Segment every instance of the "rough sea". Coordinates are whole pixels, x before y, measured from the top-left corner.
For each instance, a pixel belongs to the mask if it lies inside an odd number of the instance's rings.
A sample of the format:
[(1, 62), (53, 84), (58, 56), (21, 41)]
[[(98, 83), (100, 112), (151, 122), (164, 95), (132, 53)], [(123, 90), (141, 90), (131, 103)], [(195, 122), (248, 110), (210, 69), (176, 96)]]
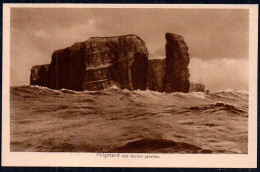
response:
[(36, 86), (19, 86), (10, 88), (10, 95), (11, 143), (10, 147), (12, 152), (112, 152), (139, 153), (228, 153), (242, 153), (244, 154), (248, 152), (248, 91), (236, 91), (230, 90), (214, 92), (208, 94), (200, 92), (184, 93), (162, 93), (148, 90), (144, 91), (138, 91), (121, 90), (116, 87), (100, 91), (74, 91), (65, 89), (59, 90), (53, 90), (48, 88)]

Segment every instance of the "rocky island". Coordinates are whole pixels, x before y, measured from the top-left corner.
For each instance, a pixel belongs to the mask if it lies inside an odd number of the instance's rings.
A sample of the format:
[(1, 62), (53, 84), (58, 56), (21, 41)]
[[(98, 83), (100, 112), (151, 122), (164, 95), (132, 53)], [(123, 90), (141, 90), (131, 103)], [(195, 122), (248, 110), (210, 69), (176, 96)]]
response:
[(190, 58), (189, 60), (188, 48), (182, 36), (170, 33), (165, 33), (166, 43), (165, 47), (166, 51), (166, 59), (148, 59), (149, 54), (144, 41), (136, 35), (130, 35), (107, 37), (91, 37), (86, 41), (73, 44), (71, 47), (54, 51), (52, 55), (51, 63), (49, 64), (33, 66), (31, 70), (30, 85), (36, 85), (43, 86), (54, 89), (60, 89), (64, 88), (74, 90), (100, 90), (108, 88), (114, 85), (122, 89), (136, 90), (138, 89), (143, 90), (147, 89), (157, 91), (170, 93), (171, 92), (189, 92), (190, 88), (189, 76), (190, 77), (188, 66)]

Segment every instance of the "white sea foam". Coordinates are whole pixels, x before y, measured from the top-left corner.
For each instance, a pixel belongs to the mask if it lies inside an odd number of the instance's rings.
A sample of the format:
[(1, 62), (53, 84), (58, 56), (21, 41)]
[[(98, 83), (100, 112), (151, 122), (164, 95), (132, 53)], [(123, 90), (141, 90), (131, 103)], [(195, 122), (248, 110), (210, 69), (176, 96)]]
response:
[(108, 89), (115, 89), (119, 90), (120, 88), (115, 85), (113, 85)]
[(205, 99), (206, 97), (205, 98), (205, 93), (201, 92), (192, 92), (188, 94), (191, 95), (193, 97), (200, 98), (201, 99)]

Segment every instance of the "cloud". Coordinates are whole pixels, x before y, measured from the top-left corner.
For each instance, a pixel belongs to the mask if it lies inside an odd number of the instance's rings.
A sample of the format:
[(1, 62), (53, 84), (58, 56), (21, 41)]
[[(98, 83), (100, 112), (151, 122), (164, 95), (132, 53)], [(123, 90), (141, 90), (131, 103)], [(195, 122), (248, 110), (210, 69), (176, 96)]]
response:
[(248, 90), (249, 76), (249, 67), (248, 60), (246, 59), (238, 59), (238, 60), (226, 58), (220, 59), (204, 60), (197, 58), (191, 58), (190, 64), (189, 66), (191, 77), (190, 76), (190, 81), (195, 82), (202, 83), (206, 85), (206, 89), (217, 91), (218, 90), (234, 89), (235, 90)]
[(73, 43), (78, 42), (85, 41), (95, 33), (102, 32), (101, 30), (96, 31), (96, 23), (94, 20), (90, 20), (85, 23), (77, 24), (77, 26), (71, 25), (65, 27), (59, 26), (52, 27), (51, 31), (43, 27), (35, 28), (34, 29), (28, 28), (21, 31), (19, 28), (13, 27), (11, 31), (11, 85), (15, 86), (18, 85), (28, 85), (30, 81), (30, 71), (32, 66), (42, 64), (46, 64), (50, 63), (52, 54), (55, 50), (65, 48), (71, 46)]

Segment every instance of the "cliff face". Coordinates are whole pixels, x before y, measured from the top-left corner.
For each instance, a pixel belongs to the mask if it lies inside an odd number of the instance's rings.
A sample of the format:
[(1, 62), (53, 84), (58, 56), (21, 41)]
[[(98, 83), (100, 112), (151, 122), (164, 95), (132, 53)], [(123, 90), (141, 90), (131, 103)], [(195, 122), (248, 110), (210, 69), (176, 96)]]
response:
[(144, 42), (142, 39), (135, 35), (130, 35), (110, 37), (93, 37), (84, 42), (76, 43), (70, 47), (55, 51), (52, 55), (52, 59), (50, 65), (40, 65), (34, 66), (31, 70), (31, 75), (30, 84), (44, 86), (54, 89), (60, 89), (65, 88), (73, 90), (100, 90), (108, 88), (114, 85), (122, 89), (136, 90), (138, 89), (143, 90), (148, 89), (163, 92), (188, 92), (190, 84), (189, 79), (190, 74), (188, 69), (189, 59), (188, 49), (182, 37), (178, 35), (167, 33), (166, 36), (166, 59), (153, 59), (148, 61), (148, 52)]
[(147, 89), (155, 91), (163, 92), (164, 91), (163, 88), (164, 81), (166, 70), (166, 60), (164, 59), (153, 59), (149, 60), (148, 72)]
[[(52, 56), (52, 60), (48, 70), (49, 82), (45, 86), (55, 89), (65, 88), (75, 90), (98, 90), (108, 88), (113, 85), (115, 85), (122, 89), (126, 88), (130, 90), (139, 89), (146, 89), (148, 62), (148, 52), (144, 42), (137, 35), (125, 35), (127, 36), (109, 37), (97, 38), (95, 37), (80, 43), (76, 43), (72, 46), (67, 48), (55, 51)], [(40, 83), (39, 80), (30, 84), (33, 85)]]
[(33, 66), (31, 70), (30, 81), (30, 85), (38, 85), (48, 87), (49, 85), (49, 73), (48, 75), (49, 69), (49, 65), (47, 64), (43, 65), (39, 65)]
[(167, 40), (166, 47), (166, 72), (164, 84), (164, 91), (167, 92), (188, 92), (190, 83), (189, 82), (189, 78), (190, 76), (188, 67), (189, 61), (188, 47), (184, 41), (183, 37), (180, 36), (175, 34), (170, 33), (166, 33), (166, 42)]

